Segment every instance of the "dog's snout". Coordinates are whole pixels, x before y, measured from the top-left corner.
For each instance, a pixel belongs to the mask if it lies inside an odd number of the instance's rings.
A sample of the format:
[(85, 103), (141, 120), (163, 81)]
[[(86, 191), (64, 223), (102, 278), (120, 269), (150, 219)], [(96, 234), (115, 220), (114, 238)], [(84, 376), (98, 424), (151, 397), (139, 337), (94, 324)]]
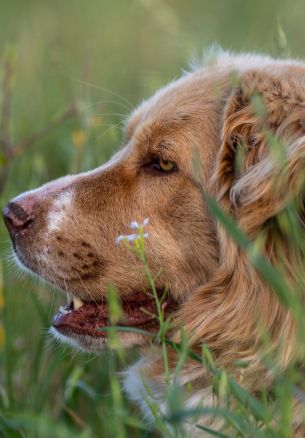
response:
[(14, 237), (18, 232), (24, 231), (28, 229), (32, 223), (34, 219), (33, 210), (33, 203), (24, 199), (23, 201), (11, 201), (4, 207), (2, 212), (3, 216), (4, 222), (11, 236)]

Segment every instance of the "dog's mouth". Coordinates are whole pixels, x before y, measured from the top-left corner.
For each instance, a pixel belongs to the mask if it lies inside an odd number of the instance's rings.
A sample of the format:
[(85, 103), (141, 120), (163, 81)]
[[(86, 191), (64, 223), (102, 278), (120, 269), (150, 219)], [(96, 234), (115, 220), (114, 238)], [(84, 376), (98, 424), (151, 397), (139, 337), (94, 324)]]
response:
[[(70, 302), (64, 307), (61, 306), (53, 321), (53, 327), (62, 334), (71, 335), (71, 334), (84, 335), (102, 338), (107, 336), (108, 330), (104, 329), (111, 326), (111, 316), (106, 302), (96, 302), (94, 301), (84, 302), (78, 298), (72, 297)], [(114, 324), (119, 327), (125, 327), (145, 329), (150, 332), (157, 329), (159, 325), (159, 319), (158, 308), (165, 317), (175, 310), (176, 306), (173, 300), (169, 296), (161, 299), (162, 291), (158, 290), (157, 298), (150, 293), (140, 292), (133, 293), (129, 296), (123, 297), (121, 301), (122, 317)]]

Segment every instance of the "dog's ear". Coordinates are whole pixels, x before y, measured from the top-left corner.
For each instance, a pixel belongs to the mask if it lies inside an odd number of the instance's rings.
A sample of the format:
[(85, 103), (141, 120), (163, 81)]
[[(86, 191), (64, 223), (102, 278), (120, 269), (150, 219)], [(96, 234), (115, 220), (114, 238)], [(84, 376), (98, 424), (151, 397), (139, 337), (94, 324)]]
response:
[(217, 160), (215, 172), (213, 178), (213, 185), (216, 189), (215, 197), (228, 214), (233, 215), (245, 232), (252, 237), (256, 235), (267, 221), (282, 210), (290, 199), (298, 197), (304, 184), (305, 156), (305, 93), (304, 80), (289, 77), (288, 73), (274, 75), (261, 71), (254, 71), (246, 74), (234, 88), (227, 101), (224, 111), (222, 142)]
[[(224, 212), (234, 218), (238, 225), (251, 239), (255, 239), (259, 232), (264, 229), (265, 246), (262, 250), (271, 263), (277, 263), (277, 249), (285, 258), (285, 267), (290, 270), (292, 278), (295, 273), (293, 264), (294, 254), (285, 237), (277, 234), (276, 227), (272, 227), (272, 221), (289, 203), (291, 199), (302, 199), (305, 169), (305, 130), (303, 124), (305, 120), (305, 90), (301, 74), (297, 79), (298, 71), (291, 79), (284, 70), (275, 74), (268, 74), (265, 70), (248, 72), (244, 75), (228, 97), (223, 113), (223, 128), (221, 145), (216, 161), (211, 187), (211, 192)], [(284, 369), (291, 357), (294, 336), (293, 319), (281, 304), (276, 295), (263, 281), (249, 261), (247, 256), (222, 226), (218, 225), (217, 229), (219, 248), (219, 265), (209, 282), (195, 290), (178, 315), (178, 323), (183, 325), (191, 343), (199, 348), (202, 341), (207, 343), (222, 364), (232, 364), (236, 359), (246, 357), (258, 363), (257, 357), (260, 344), (260, 338), (257, 328), (258, 320), (268, 333), (275, 351), (279, 351), (279, 362)], [(279, 239), (283, 239), (280, 246)]]

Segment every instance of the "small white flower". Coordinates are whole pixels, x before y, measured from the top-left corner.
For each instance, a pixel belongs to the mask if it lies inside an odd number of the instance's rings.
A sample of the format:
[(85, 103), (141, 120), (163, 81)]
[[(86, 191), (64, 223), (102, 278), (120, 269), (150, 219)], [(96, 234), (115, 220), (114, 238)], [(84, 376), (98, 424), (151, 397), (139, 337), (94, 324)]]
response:
[(115, 240), (116, 244), (118, 244), (123, 240), (124, 236), (123, 235), (119, 235)]
[(139, 223), (137, 221), (133, 221), (132, 223), (131, 221), (130, 228), (134, 230), (139, 229)]
[(140, 224), (136, 221), (132, 221), (130, 224), (130, 228), (134, 230), (138, 230), (140, 227), (144, 228), (149, 223), (149, 219), (147, 218), (145, 218), (142, 224)]
[[(121, 235), (116, 238), (116, 242), (118, 245), (121, 241), (125, 240), (131, 242), (141, 238), (141, 234), (132, 234), (128, 235)], [(149, 233), (144, 233), (143, 236), (145, 238), (147, 238), (149, 235)]]
[[(127, 235), (119, 235), (116, 239), (116, 243), (118, 244), (122, 241), (134, 242), (142, 237), (147, 238), (149, 234), (149, 233), (146, 232), (142, 234), (138, 233), (134, 233)], [(142, 224), (140, 224), (136, 221), (132, 221), (130, 225), (128, 226), (133, 230), (139, 230), (144, 228), (149, 223), (149, 219), (145, 218)]]
[(119, 243), (124, 240), (130, 241), (134, 241), (136, 237), (136, 234), (132, 234), (128, 235), (119, 235), (116, 240), (116, 243)]

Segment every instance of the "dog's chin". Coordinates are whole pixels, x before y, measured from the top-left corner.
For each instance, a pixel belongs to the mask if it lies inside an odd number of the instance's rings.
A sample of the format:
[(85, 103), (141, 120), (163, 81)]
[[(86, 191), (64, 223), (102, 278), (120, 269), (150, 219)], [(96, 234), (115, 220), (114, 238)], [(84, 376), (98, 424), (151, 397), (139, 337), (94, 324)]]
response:
[(61, 343), (66, 344), (70, 346), (76, 350), (80, 352), (94, 353), (97, 354), (102, 352), (109, 348), (114, 349), (119, 346), (127, 348), (138, 346), (138, 347), (146, 345), (151, 341), (144, 335), (133, 333), (128, 333), (120, 334), (116, 340), (116, 342), (109, 342), (107, 337), (95, 337), (87, 335), (82, 335), (75, 333), (71, 331), (61, 331), (52, 326), (49, 330), (49, 334), (57, 341)]

